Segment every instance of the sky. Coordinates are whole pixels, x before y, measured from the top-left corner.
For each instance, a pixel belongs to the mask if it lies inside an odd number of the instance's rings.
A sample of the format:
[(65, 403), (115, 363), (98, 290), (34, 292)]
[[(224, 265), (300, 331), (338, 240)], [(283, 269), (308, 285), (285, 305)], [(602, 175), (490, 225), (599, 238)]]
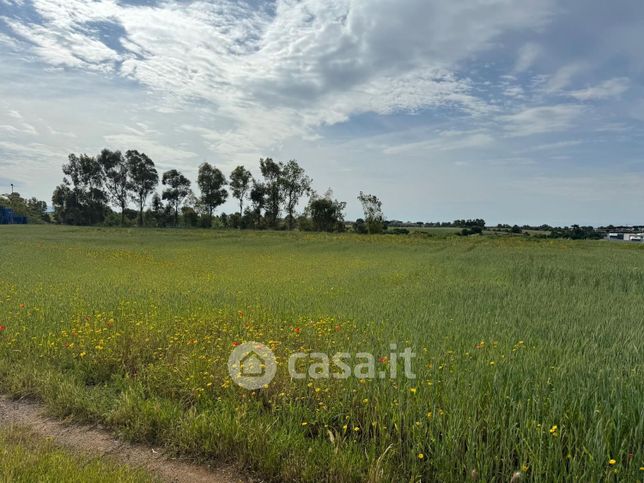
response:
[[(640, 0), (264, 0), (173, 1), (157, 0), (0, 0), (0, 192), (9, 192), (11, 182), (21, 194), (50, 201), (52, 191), (62, 180), (61, 168), (69, 153), (97, 154), (103, 148), (143, 151), (154, 160), (160, 172), (176, 167), (195, 182), (198, 165), (208, 160), (227, 174), (240, 163), (258, 175), (258, 158), (295, 159), (308, 171), (319, 194), (332, 187), (335, 198), (347, 202), (347, 219), (360, 216), (359, 191), (377, 194), (388, 219), (423, 221), (483, 218), (491, 224), (644, 224), (644, 3)], [(230, 201), (222, 210), (234, 212), (236, 204)]]

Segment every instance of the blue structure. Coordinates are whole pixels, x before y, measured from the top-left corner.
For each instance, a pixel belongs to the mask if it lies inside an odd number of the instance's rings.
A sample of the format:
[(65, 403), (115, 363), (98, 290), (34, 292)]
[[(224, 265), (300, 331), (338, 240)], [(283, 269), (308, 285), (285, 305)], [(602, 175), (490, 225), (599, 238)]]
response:
[(10, 208), (0, 207), (0, 224), (27, 224), (27, 217), (15, 214)]

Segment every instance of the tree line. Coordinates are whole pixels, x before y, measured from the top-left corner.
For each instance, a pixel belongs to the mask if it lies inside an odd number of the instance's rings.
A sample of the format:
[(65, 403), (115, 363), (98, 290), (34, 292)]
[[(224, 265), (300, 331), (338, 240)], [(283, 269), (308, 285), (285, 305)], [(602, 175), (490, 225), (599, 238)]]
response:
[(47, 212), (47, 203), (34, 197), (30, 198), (24, 198), (17, 192), (13, 192), (0, 195), (0, 208), (9, 208), (17, 215), (26, 217), (30, 223), (40, 223), (51, 222), (51, 218)]
[[(312, 180), (296, 160), (277, 162), (270, 158), (261, 158), (258, 165), (261, 177), (257, 178), (243, 165), (238, 166), (227, 176), (218, 168), (205, 161), (199, 166), (196, 184), (199, 193), (194, 193), (191, 181), (178, 170), (171, 169), (159, 175), (154, 162), (144, 153), (134, 150), (123, 152), (104, 149), (96, 156), (70, 154), (63, 168), (63, 182), (56, 187), (52, 196), (53, 218), (56, 223), (76, 225), (130, 225), (164, 227), (170, 226), (211, 227), (216, 224), (225, 227), (245, 229), (295, 229), (321, 231), (345, 231), (344, 211), (347, 203), (334, 199), (331, 189), (321, 196), (312, 189)], [(358, 197), (366, 216), (354, 225), (358, 232), (381, 233), (385, 227), (381, 201), (375, 196), (361, 192)], [(235, 213), (215, 215), (217, 209), (230, 198), (235, 199), (239, 209)], [(308, 196), (303, 213), (297, 214), (297, 207)], [(161, 194), (156, 190), (161, 183)], [(136, 210), (130, 208), (132, 202)]]

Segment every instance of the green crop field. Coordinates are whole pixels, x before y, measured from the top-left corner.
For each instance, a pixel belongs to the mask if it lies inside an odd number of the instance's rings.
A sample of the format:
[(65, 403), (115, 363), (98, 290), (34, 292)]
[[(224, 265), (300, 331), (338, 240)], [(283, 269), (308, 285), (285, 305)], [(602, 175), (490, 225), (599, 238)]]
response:
[[(0, 227), (0, 392), (42, 400), (55, 415), (104, 424), (126, 439), (162, 445), (197, 460), (232, 462), (265, 479), (280, 481), (511, 481), (613, 481), (641, 481), (644, 477), (644, 249), (626, 244), (484, 237), (371, 236), (201, 230), (142, 230), (25, 226)], [(389, 370), (391, 345), (413, 348), (415, 378), (291, 378), (286, 370), (286, 359), (294, 352), (371, 352), (379, 370)], [(267, 344), (277, 356), (278, 370), (273, 383), (252, 392), (237, 386), (228, 374), (227, 363), (232, 348), (248, 340)]]

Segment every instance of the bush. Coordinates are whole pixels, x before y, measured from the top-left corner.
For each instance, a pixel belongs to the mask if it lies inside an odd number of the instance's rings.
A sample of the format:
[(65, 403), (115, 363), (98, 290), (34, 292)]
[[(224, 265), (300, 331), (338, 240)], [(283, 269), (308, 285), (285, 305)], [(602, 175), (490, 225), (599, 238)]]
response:
[(392, 228), (384, 232), (386, 233), (384, 234), (401, 235), (406, 235), (410, 233), (408, 229), (404, 228)]

